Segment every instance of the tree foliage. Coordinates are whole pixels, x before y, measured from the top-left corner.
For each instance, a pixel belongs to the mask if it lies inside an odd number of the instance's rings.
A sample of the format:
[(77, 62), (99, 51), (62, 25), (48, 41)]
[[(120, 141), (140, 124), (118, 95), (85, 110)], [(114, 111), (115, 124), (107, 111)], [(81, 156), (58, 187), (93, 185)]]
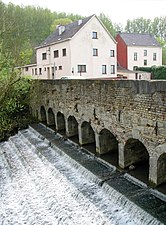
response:
[(59, 19), (55, 19), (52, 24), (50, 30), (52, 32), (55, 30), (58, 25), (64, 25), (68, 24), (72, 22), (72, 20), (68, 18), (61, 18)]
[(166, 65), (166, 40), (159, 38), (157, 38), (157, 40), (160, 44), (162, 48), (162, 64), (165, 65)]
[(102, 22), (110, 33), (111, 35), (115, 37), (116, 35), (116, 31), (109, 17), (102, 13), (101, 13), (99, 17)]
[(128, 20), (125, 29), (125, 31), (131, 33), (150, 33), (154, 35), (155, 37), (159, 37), (164, 40), (166, 41), (166, 16), (164, 17), (157, 17), (153, 19), (155, 20), (146, 19), (142, 17), (132, 20)]
[(0, 50), (0, 106), (1, 104), (0, 111), (0, 140), (2, 140), (10, 135), (15, 130), (21, 127), (23, 127), (22, 128), (28, 124), (27, 120), (28, 116), (27, 117), (28, 107), (28, 94), (30, 86), (29, 79), (21, 77), (19, 70), (14, 68), (15, 63), (13, 57), (12, 59), (11, 54), (7, 53), (4, 54), (2, 50), (2, 45), (1, 43)]
[(166, 66), (162, 66), (156, 67), (157, 66), (154, 66), (150, 67), (138, 67), (137, 70), (149, 72), (152, 74), (152, 79), (161, 79), (166, 80)]

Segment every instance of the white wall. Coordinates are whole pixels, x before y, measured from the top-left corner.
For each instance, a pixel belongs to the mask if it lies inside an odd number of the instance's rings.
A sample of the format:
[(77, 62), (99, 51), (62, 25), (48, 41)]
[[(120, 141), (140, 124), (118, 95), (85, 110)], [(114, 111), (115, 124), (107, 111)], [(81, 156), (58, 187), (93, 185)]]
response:
[(30, 76), (34, 77), (33, 74), (34, 73), (35, 73), (36, 64), (29, 64), (31, 65), (27, 65), (21, 68), (22, 72), (22, 75), (26, 76)]
[[(150, 67), (155, 65), (156, 66), (161, 66), (162, 64), (162, 48), (158, 47), (142, 47), (132, 46), (128, 46), (128, 69), (132, 71), (134, 66), (143, 67)], [(157, 59), (155, 62), (153, 59), (153, 53), (156, 53), (157, 55)], [(134, 61), (134, 52), (137, 52), (137, 61)], [(147, 50), (147, 56), (144, 56), (144, 50)], [(147, 60), (147, 66), (144, 65), (144, 60)]]
[[(86, 65), (87, 69), (87, 73), (82, 73), (81, 75), (87, 78), (104, 77), (108, 76), (111, 77), (116, 77), (117, 75), (117, 60), (116, 45), (114, 41), (113, 41), (106, 31), (101, 25), (97, 18), (93, 17), (82, 29), (80, 32), (78, 32), (70, 43), (71, 53), (71, 67), (74, 68), (74, 74), (80, 77), (80, 73), (78, 73), (78, 65)], [(102, 74), (102, 65), (106, 65), (107, 67), (107, 74)], [(115, 74), (111, 74), (110, 71), (110, 67), (111, 65), (115, 65)], [(93, 31), (98, 33), (97, 34), (98, 38), (96, 39), (92, 39), (92, 33)], [(98, 50), (98, 56), (93, 56), (93, 48), (99, 49)], [(115, 52), (115, 57), (110, 57), (110, 50), (114, 50)]]
[(151, 80), (151, 73), (148, 73), (139, 71), (135, 71), (135, 73), (131, 74), (133, 73), (129, 73), (127, 76), (127, 79), (130, 80), (136, 80), (136, 72), (137, 74), (137, 80)]
[[(55, 73), (54, 79), (59, 79), (60, 77), (69, 75), (70, 67), (70, 57), (71, 57), (69, 41), (63, 41), (65, 42), (58, 43), (58, 44), (45, 47), (39, 49), (38, 48), (36, 53), (37, 57), (37, 63), (38, 71), (39, 73), (39, 68), (42, 68), (42, 75), (39, 75), (41, 79), (45, 78), (46, 79), (52, 78), (52, 67), (54, 73), (54, 68), (56, 68)], [(58, 50), (59, 52), (59, 57), (55, 58), (54, 57), (54, 51), (55, 51)], [(42, 59), (42, 53), (46, 53), (47, 57), (46, 61)], [(62, 49), (66, 49), (66, 56), (62, 56)], [(62, 70), (59, 69), (59, 66), (62, 66)], [(49, 76), (50, 73), (50, 78)]]

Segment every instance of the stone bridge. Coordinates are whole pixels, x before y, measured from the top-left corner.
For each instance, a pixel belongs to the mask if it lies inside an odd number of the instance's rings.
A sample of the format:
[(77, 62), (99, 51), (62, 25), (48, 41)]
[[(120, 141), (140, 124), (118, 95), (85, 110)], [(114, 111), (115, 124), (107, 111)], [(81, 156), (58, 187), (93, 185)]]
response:
[(134, 168), (139, 168), (142, 175), (147, 170), (147, 181), (152, 187), (166, 182), (166, 81), (150, 81), (104, 80), (41, 80), (35, 81), (32, 89), (31, 110), (33, 115), (37, 117), (40, 121), (47, 123), (48, 126), (52, 126), (57, 132), (62, 132), (69, 138), (75, 137), (80, 146), (85, 146), (91, 143), (97, 156), (114, 157), (116, 166), (123, 170)]

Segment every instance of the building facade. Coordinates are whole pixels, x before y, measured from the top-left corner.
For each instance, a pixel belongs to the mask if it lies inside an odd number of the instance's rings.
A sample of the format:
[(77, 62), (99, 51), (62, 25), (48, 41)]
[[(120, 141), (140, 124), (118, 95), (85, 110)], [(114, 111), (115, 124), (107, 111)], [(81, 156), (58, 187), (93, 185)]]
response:
[(117, 61), (116, 42), (96, 15), (91, 16), (86, 18), (69, 24), (64, 26), (58, 26), (54, 33), (52, 34), (36, 48), (36, 67), (32, 66), (25, 66), (23, 74), (33, 75), (34, 78), (45, 79), (59, 79), (70, 76), (71, 77), (98, 78), (110, 77), (111, 78), (117, 77)]
[(117, 60), (120, 65), (121, 66), (127, 69), (131, 70), (135, 70), (139, 67), (143, 67), (160, 66), (162, 65), (162, 48), (158, 42), (156, 40), (153, 35), (149, 34), (145, 34), (127, 33), (120, 33), (116, 36), (117, 46)]

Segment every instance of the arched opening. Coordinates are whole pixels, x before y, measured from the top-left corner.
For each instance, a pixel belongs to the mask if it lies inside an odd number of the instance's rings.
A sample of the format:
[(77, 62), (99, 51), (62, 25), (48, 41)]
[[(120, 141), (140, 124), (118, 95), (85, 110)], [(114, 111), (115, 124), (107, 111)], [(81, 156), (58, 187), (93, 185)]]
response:
[(45, 106), (41, 106), (40, 110), (41, 120), (42, 123), (47, 124), (46, 111), (44, 107)]
[(96, 147), (95, 138), (95, 134), (91, 126), (88, 122), (84, 121), (81, 126), (82, 142), (83, 147), (92, 152), (92, 153), (96, 153)]
[[(165, 194), (166, 192), (166, 153), (163, 153), (159, 158), (157, 162), (157, 184), (163, 187), (160, 188), (165, 189)], [(160, 185), (161, 184), (163, 185)]]
[(127, 141), (124, 148), (124, 167), (128, 169), (128, 173), (142, 181), (146, 183), (148, 183), (149, 177), (149, 155), (147, 150), (143, 143), (136, 139), (132, 139), (132, 138), (128, 140)]
[(48, 110), (48, 126), (54, 130), (56, 130), (55, 117), (55, 116), (52, 109), (50, 107)]
[(68, 132), (67, 136), (73, 141), (77, 143), (79, 143), (78, 128), (78, 123), (74, 116), (69, 116), (68, 121)]
[(118, 166), (118, 142), (116, 138), (109, 130), (105, 129), (103, 129), (99, 134), (99, 142), (100, 156), (101, 158), (110, 163), (113, 165)]
[(64, 115), (60, 112), (58, 112), (57, 115), (57, 129), (60, 134), (65, 135), (66, 134), (65, 119)]

